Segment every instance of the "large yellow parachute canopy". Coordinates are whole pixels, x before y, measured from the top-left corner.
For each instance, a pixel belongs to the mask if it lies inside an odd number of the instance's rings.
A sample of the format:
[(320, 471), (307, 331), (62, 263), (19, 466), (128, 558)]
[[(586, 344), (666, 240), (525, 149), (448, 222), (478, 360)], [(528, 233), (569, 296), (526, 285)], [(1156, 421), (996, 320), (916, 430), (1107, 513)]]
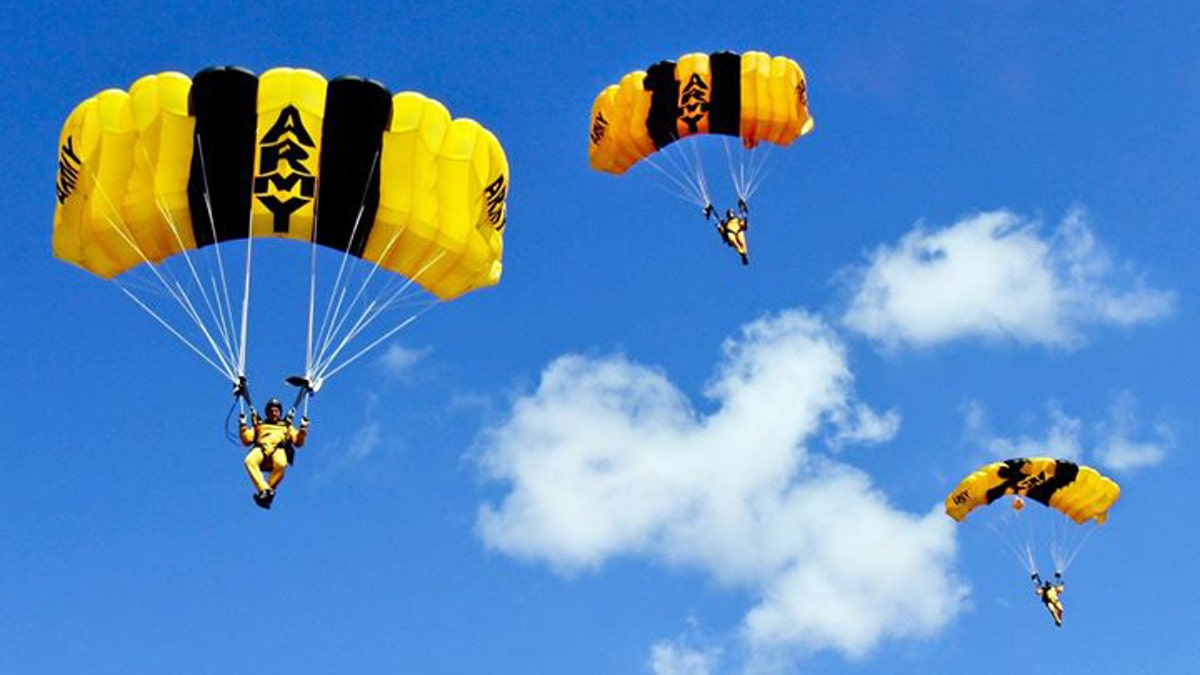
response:
[(1092, 519), (1097, 523), (1104, 523), (1112, 506), (1120, 497), (1120, 486), (1091, 467), (1077, 465), (1072, 462), (1050, 458), (1018, 458), (990, 464), (979, 469), (967, 476), (945, 499), (945, 508), (947, 515), (960, 522), (975, 508), (990, 504), (1006, 495), (1021, 495), (1061, 512), (1081, 525)]
[(410, 278), (443, 301), (499, 281), (509, 179), (506, 157), (495, 136), (471, 119), (453, 119), (439, 102), (410, 91), (393, 95), (379, 82), (349, 76), (328, 81), (312, 70), (277, 68), (258, 76), (238, 68), (210, 68), (191, 79), (172, 71), (144, 77), (126, 91), (109, 89), (81, 103), (68, 118), (60, 136), (53, 244), (54, 255), (107, 279), (144, 263), (153, 264), (182, 251), (249, 236), (292, 239), (338, 249)]
[(589, 156), (592, 169), (620, 175), (642, 159), (680, 139), (699, 134), (718, 134), (739, 137), (746, 148), (753, 148), (762, 141), (786, 146), (813, 129), (813, 119), (809, 116), (805, 75), (799, 65), (789, 58), (754, 51), (742, 53), (687, 54), (674, 61), (661, 61), (644, 70), (630, 73), (601, 92), (594, 102), (591, 118)]

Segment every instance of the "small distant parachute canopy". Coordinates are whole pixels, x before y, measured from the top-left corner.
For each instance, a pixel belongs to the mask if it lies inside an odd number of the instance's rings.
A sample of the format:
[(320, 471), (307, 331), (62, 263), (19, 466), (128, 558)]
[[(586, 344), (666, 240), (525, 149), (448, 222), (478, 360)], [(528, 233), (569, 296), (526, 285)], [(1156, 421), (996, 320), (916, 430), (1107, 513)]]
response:
[(443, 104), (411, 91), (393, 95), (377, 81), (345, 76), (328, 81), (309, 69), (275, 68), (259, 76), (239, 68), (210, 68), (191, 78), (173, 71), (145, 76), (126, 91), (109, 89), (81, 103), (68, 118), (60, 134), (53, 248), (56, 257), (110, 279), (144, 263), (152, 265), (178, 253), (233, 239), (272, 237), (309, 242), (339, 250), (410, 278), (443, 301), (499, 281), (509, 179), (507, 160), (497, 139), (473, 119), (452, 119)]
[(695, 135), (714, 134), (738, 137), (745, 148), (752, 149), (763, 141), (785, 147), (812, 129), (814, 122), (808, 111), (807, 83), (802, 68), (790, 58), (752, 51), (739, 54), (726, 51), (709, 54), (695, 53), (657, 63), (642, 71), (631, 72), (602, 91), (594, 102), (591, 118), (589, 154), (592, 169), (621, 175), (636, 163), (680, 139)]
[(1110, 508), (1120, 497), (1120, 488), (1117, 483), (1092, 468), (1068, 461), (1049, 458), (1017, 458), (987, 465), (967, 476), (945, 499), (945, 508), (947, 515), (960, 522), (975, 508), (991, 504), (1005, 495), (1020, 495), (1061, 512), (1080, 525), (1092, 520), (1099, 524), (1105, 523)]

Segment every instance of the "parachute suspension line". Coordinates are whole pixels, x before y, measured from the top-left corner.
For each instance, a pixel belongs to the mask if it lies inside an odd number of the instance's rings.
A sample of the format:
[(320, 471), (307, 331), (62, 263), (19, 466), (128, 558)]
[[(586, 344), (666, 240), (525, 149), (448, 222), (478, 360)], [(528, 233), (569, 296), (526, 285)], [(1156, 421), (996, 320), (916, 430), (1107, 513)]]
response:
[[(143, 261), (166, 290), (176, 301), (206, 338), (215, 355), (225, 367), (217, 369), (229, 376), (231, 368), (200, 317), (188, 299), (181, 286), (172, 276), (174, 287), (167, 280), (157, 266), (153, 264), (145, 253), (137, 244), (103, 186), (93, 171), (89, 170), (94, 182), (100, 189), (100, 193), (112, 215), (106, 216), (106, 220), (125, 242)], [(197, 349), (159, 315), (150, 310), (147, 305), (126, 289), (121, 283), (117, 282), (119, 287), (140, 306), (148, 311), (161, 323), (182, 339), (199, 354)], [(217, 367), (210, 359), (204, 358), (211, 364)]]
[(750, 164), (749, 177), (747, 183), (747, 193), (744, 199), (749, 200), (765, 180), (768, 173), (766, 169), (769, 159), (774, 148), (774, 145), (768, 145), (764, 151), (758, 152), (752, 149), (747, 152), (750, 157)]
[(754, 149), (747, 149), (743, 148), (737, 151), (738, 159), (736, 166), (733, 158), (734, 152), (730, 149), (729, 139), (725, 138), (725, 145), (726, 156), (731, 178), (739, 198), (747, 203), (760, 186), (766, 176), (765, 168), (774, 146), (768, 145), (765, 151), (759, 152)]
[(399, 331), (406, 327), (441, 302), (435, 299), (431, 301), (427, 306), (416, 312), (359, 351), (332, 370), (320, 376), (319, 381), (323, 382), (335, 375)]
[[(231, 329), (225, 322), (226, 314), (223, 308), (219, 315), (210, 300), (186, 246), (182, 240), (177, 224), (156, 191), (155, 196), (155, 204), (163, 220), (169, 228), (184, 257), (193, 279), (213, 322), (220, 334), (228, 357), (227, 361), (232, 362), (235, 351), (230, 342)], [(144, 143), (139, 140), (142, 155), (148, 165), (152, 163)], [(214, 291), (214, 299), (220, 308), (220, 297)]]
[(661, 166), (650, 157), (646, 157), (642, 161), (646, 163), (660, 173), (664, 177), (672, 183), (675, 187), (673, 188), (665, 183), (659, 183), (660, 187), (687, 202), (696, 204), (702, 208), (707, 206), (702, 197), (697, 196), (694, 189), (686, 185), (676, 176), (666, 169)]
[[(241, 315), (241, 329), (238, 376), (243, 378), (246, 374), (249, 319), (250, 293), (252, 274), (253, 242), (253, 214), (249, 213), (247, 218), (245, 266)], [(256, 129), (256, 138), (261, 130)]]
[[(326, 369), (340, 350), (373, 322), (377, 316), (381, 314), (412, 286), (417, 277), (443, 256), (440, 252), (435, 258), (424, 266), (413, 278), (406, 280), (403, 286), (386, 300), (381, 303), (377, 299), (372, 301), (363, 309), (362, 313), (351, 328), (345, 335), (336, 351), (325, 360), (323, 350), (319, 359), (321, 368)], [(332, 338), (339, 334), (341, 330), (341, 324), (331, 334), (331, 340), (328, 346), (332, 344)], [(350, 317), (347, 313), (342, 322)]]
[(1066, 533), (1062, 531), (1057, 522), (1052, 522), (1049, 529), (1050, 549), (1051, 558), (1055, 566), (1055, 571), (1061, 571), (1060, 563), (1066, 560), (1063, 554)]
[[(227, 361), (234, 362), (236, 351), (231, 343), (232, 325), (232, 320), (227, 318), (227, 307), (221, 304), (221, 299), (215, 281), (210, 273), (210, 280), (213, 285), (213, 297), (211, 301), (195, 266), (178, 230), (177, 225), (161, 201), (156, 198), (156, 203), (163, 218), (172, 232), (189, 269), (192, 277), (224, 345)], [(215, 309), (212, 302), (216, 303)]]
[(428, 298), (422, 299), (417, 299), (422, 293), (421, 289), (414, 289), (406, 293), (404, 288), (399, 289), (399, 293), (395, 292), (396, 287), (403, 285), (392, 279), (382, 290), (379, 297), (387, 297), (390, 299), (379, 306), (379, 313), (384, 313), (398, 308), (423, 306), (429, 302)]
[(1026, 541), (1024, 548), (1024, 556), (1023, 561), (1025, 568), (1028, 573), (1033, 574), (1037, 572), (1037, 565), (1033, 545)]
[(1082, 550), (1098, 526), (1092, 523), (1087, 529), (1081, 540), (1067, 551), (1064, 551), (1065, 559), (1060, 563), (1056, 561), (1059, 566), (1059, 571), (1065, 574), (1067, 570), (1073, 563), (1075, 559)]
[[(310, 241), (309, 291), (309, 302), (307, 322), (306, 352), (304, 377), (311, 381), (313, 358), (313, 333), (315, 306), (317, 267), (316, 268), (317, 242), (319, 228), (319, 207), (314, 207), (313, 226)], [(305, 416), (307, 413), (307, 398), (305, 404)]]
[[(349, 317), (349, 312), (344, 316), (337, 327), (329, 332), (328, 341), (324, 343), (318, 354), (316, 366), (318, 382), (322, 379), (321, 373), (326, 370), (339, 353), (345, 346), (374, 320), (382, 310), (376, 311), (380, 303), (378, 298), (368, 303), (352, 327), (343, 337), (338, 346), (332, 354), (326, 357), (326, 353), (333, 344), (334, 339), (341, 333), (342, 326)], [(412, 279), (408, 279), (397, 294), (404, 292), (431, 263), (429, 263), (418, 272)], [(392, 297), (383, 303), (384, 307), (391, 303)]]
[(1033, 572), (1037, 572), (1035, 556), (1033, 552), (1037, 550), (1037, 542), (1034, 524), (1034, 518), (1031, 514), (1029, 517), (1024, 518), (1027, 528), (1027, 533), (1026, 545), (1031, 563)]
[(700, 189), (700, 192), (706, 204), (711, 204), (712, 200), (708, 188), (706, 177), (704, 172), (698, 144), (690, 144), (692, 151), (692, 168), (694, 172), (696, 183)]
[[(225, 305), (229, 309), (231, 334), (233, 329), (232, 306), (226, 274), (215, 228), (215, 218), (211, 201), (211, 194), (207, 171), (202, 136), (196, 132), (196, 143), (200, 158), (201, 172), (204, 189), (204, 202), (212, 236), (214, 251), (225, 299)], [(247, 313), (248, 309), (250, 269), (249, 247), (252, 238), (248, 236), (248, 251), (246, 265), (246, 277), (243, 295), (242, 322), (239, 345), (236, 337), (234, 342), (237, 349), (237, 367), (232, 379), (235, 383), (246, 374)]]
[(985, 521), (988, 526), (1007, 550), (1012, 554), (1017, 561), (1028, 573), (1032, 574), (1036, 569), (1036, 565), (1031, 547), (1028, 541), (1021, 541), (1017, 533), (1018, 528), (1015, 521), (1018, 517), (1013, 514), (1005, 514), (997, 519)]
[(1053, 532), (1053, 539), (1051, 547), (1051, 552), (1057, 571), (1064, 572), (1069, 568), (1084, 546), (1098, 527), (1095, 523), (1090, 523), (1076, 527), (1072, 527), (1067, 523), (1059, 523)]
[[(330, 290), (316, 343), (320, 345), (317, 358), (313, 357), (312, 341), (305, 366), (305, 377), (312, 379), (316, 373), (318, 362), (341, 327), (341, 322), (337, 322), (351, 282), (346, 276), (346, 268), (350, 258), (349, 250), (342, 252), (342, 261), (337, 270), (337, 278)], [(354, 225), (350, 230), (350, 241), (354, 240), (366, 208), (367, 194), (379, 163), (379, 150), (371, 159), (371, 170), (362, 188), (358, 213), (354, 217)], [(313, 283), (310, 296), (310, 336), (312, 328), (312, 313), (316, 299), (316, 229), (313, 230), (313, 250)], [(401, 233), (396, 233), (376, 263), (376, 268), (388, 253)], [(356, 299), (347, 309), (347, 313), (353, 309)], [(342, 285), (342, 279), (346, 279), (346, 285)]]
[(694, 165), (676, 140), (662, 149), (657, 156), (667, 159), (671, 167), (665, 168), (656, 163), (649, 157), (644, 159), (670, 179), (684, 194), (684, 200), (694, 203), (703, 208), (709, 205), (708, 193), (702, 182), (702, 170), (698, 168), (699, 162)]
[[(249, 311), (250, 290), (252, 273), (253, 236), (247, 236), (243, 294), (241, 312), (240, 346), (238, 357), (238, 376), (246, 376)], [(250, 230), (253, 216), (248, 216), (248, 231)]]
[[(346, 308), (346, 312), (331, 329), (327, 335), (323, 334), (317, 361), (323, 360), (326, 352), (348, 319), (353, 308), (357, 306), (363, 294), (366, 290), (375, 274), (380, 268), (382, 262), (403, 233), (402, 229), (398, 230), (391, 238), (383, 250), (376, 259), (351, 302)], [(391, 293), (390, 281), (376, 297), (385, 297)], [(377, 305), (373, 301), (364, 309), (359, 321)], [(346, 293), (349, 289), (349, 281), (343, 290), (338, 302), (339, 311)], [(393, 303), (390, 299), (380, 308), (380, 312), (384, 311)], [(419, 270), (418, 275), (434, 263), (436, 259)], [(412, 280), (407, 280), (401, 292), (411, 286)], [(440, 259), (441, 253), (436, 258)]]
[[(350, 284), (347, 278), (345, 288), (342, 283), (347, 265), (351, 256), (348, 250), (343, 253), (337, 277), (331, 290), (329, 300), (326, 306), (317, 342), (325, 346), (332, 341), (343, 323), (337, 320), (340, 316), (345, 296)], [(349, 240), (353, 241), (362, 219), (369, 189), (378, 166), (380, 151), (374, 153), (370, 172), (364, 183), (359, 206)], [(310, 357), (306, 366), (306, 377), (312, 380), (316, 365)], [(319, 361), (324, 351), (324, 346), (315, 360)], [(379, 257), (380, 261), (386, 256), (387, 250)], [(398, 236), (398, 233), (389, 244), (388, 249)], [(346, 309), (347, 313), (352, 309), (355, 303)], [(313, 243), (315, 247), (315, 229)], [(335, 306), (334, 297), (338, 298)], [(313, 292), (315, 298), (315, 286)], [(329, 312), (332, 306), (333, 312)]]
[(207, 356), (189, 340), (181, 334), (171, 325), (126, 288), (118, 283), (118, 287), (124, 293), (134, 302), (162, 325), (168, 331), (177, 338), (203, 360), (215, 369), (222, 375), (226, 377), (230, 377), (230, 372), (227, 366), (223, 367), (219, 365)]
[(685, 178), (698, 200), (705, 206), (709, 204), (710, 200), (704, 179), (702, 164), (699, 159), (698, 148), (695, 143), (689, 143), (693, 152), (697, 155), (694, 161), (680, 142), (676, 141), (666, 148), (665, 155), (672, 163), (679, 175)]
[(444, 250), (425, 264), (397, 291), (377, 308), (375, 301), (369, 303), (353, 327), (349, 330), (336, 349), (327, 358), (319, 359), (314, 387), (318, 387), (323, 382), (406, 326), (441, 301), (434, 299), (428, 305), (405, 320), (331, 371), (330, 369), (336, 358), (347, 345), (373, 322), (385, 310), (404, 293), (429, 269), (445, 255)]
[(728, 137), (722, 137), (726, 158), (731, 180), (734, 184), (735, 190), (740, 200), (746, 202), (746, 191), (743, 184), (742, 177), (742, 173), (735, 169), (733, 158), (733, 153), (730, 147), (730, 141)]

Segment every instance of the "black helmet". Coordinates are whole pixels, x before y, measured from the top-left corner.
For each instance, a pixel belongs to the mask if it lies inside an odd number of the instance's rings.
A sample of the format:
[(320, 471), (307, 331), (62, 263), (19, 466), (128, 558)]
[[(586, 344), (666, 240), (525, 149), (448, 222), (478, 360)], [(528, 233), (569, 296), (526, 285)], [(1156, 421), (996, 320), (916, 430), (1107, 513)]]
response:
[(266, 404), (264, 408), (265, 412), (273, 407), (278, 409), (282, 414), (283, 407), (282, 403), (279, 399), (275, 398), (271, 398)]

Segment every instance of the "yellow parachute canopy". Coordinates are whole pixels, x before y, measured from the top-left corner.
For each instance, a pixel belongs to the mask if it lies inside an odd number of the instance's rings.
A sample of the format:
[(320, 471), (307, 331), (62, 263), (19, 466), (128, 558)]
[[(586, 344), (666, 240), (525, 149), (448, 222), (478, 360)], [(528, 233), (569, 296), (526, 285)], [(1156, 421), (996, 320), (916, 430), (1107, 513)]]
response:
[(1097, 523), (1104, 523), (1112, 506), (1120, 497), (1120, 486), (1091, 467), (1077, 465), (1072, 462), (1050, 458), (1017, 458), (989, 464), (968, 475), (945, 499), (945, 508), (947, 515), (960, 522), (975, 508), (989, 504), (1006, 495), (1021, 495), (1057, 510), (1081, 525), (1092, 519)]
[(662, 61), (645, 70), (626, 74), (618, 84), (610, 85), (597, 96), (591, 114), (589, 157), (592, 169), (621, 175), (634, 164), (679, 139), (698, 134), (719, 134), (740, 137), (745, 148), (753, 148), (763, 140), (785, 147), (814, 128), (808, 111), (807, 88), (804, 71), (790, 58), (752, 51), (739, 54), (728, 52), (687, 54), (674, 61)]
[(60, 137), (53, 247), (55, 256), (109, 279), (144, 263), (153, 264), (182, 251), (242, 237), (275, 237), (315, 243), (345, 252), (411, 278), (443, 301), (499, 281), (509, 179), (506, 157), (495, 136), (471, 119), (453, 119), (441, 103), (410, 91), (393, 95), (378, 82), (351, 76), (328, 81), (311, 70), (278, 68), (257, 76), (239, 68), (212, 68), (190, 78), (172, 71), (144, 77), (126, 91), (109, 89), (81, 103), (67, 119)]

